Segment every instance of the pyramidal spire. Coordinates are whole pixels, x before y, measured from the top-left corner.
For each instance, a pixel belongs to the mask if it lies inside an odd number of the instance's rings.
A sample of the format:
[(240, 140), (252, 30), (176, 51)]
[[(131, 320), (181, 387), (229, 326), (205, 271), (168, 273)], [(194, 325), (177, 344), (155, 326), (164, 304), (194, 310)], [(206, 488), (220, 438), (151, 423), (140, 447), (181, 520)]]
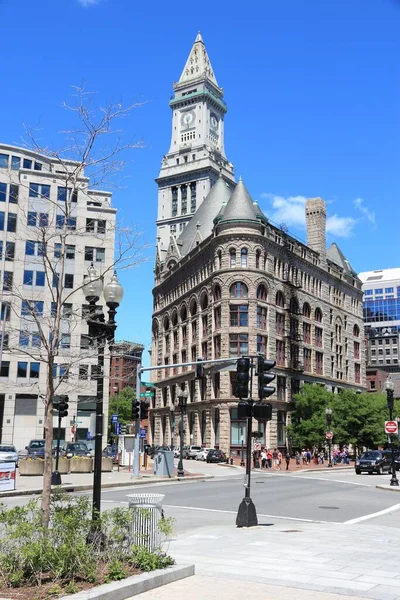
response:
[(200, 79), (206, 78), (214, 84), (218, 86), (211, 63), (200, 32), (198, 32), (195, 40), (178, 83), (186, 83)]

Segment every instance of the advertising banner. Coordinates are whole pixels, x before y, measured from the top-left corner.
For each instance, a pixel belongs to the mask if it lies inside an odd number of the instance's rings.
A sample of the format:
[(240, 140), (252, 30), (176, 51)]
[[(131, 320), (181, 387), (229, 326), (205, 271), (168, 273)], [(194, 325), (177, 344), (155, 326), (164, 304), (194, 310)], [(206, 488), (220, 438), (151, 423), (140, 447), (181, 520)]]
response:
[(16, 478), (16, 462), (0, 462), (0, 492), (5, 491), (11, 490), (15, 490)]

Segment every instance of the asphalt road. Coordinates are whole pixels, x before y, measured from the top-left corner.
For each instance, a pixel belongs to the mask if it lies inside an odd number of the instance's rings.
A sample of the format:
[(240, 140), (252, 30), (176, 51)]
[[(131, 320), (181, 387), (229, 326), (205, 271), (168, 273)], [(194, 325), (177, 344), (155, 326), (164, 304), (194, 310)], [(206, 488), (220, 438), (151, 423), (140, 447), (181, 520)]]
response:
[[(389, 484), (389, 476), (366, 475), (358, 476), (352, 471), (342, 470), (338, 468), (330, 472), (312, 473), (297, 471), (291, 473), (269, 472), (252, 473), (251, 496), (256, 506), (260, 524), (266, 525), (286, 520), (294, 525), (296, 521), (304, 521), (328, 523), (363, 522), (367, 521), (371, 524), (388, 525), (400, 528), (400, 494), (376, 489), (376, 484)], [(189, 481), (109, 489), (104, 490), (102, 494), (103, 509), (111, 508), (115, 506), (127, 506), (129, 502), (129, 494), (153, 491), (165, 495), (163, 503), (166, 515), (174, 517), (176, 533), (213, 524), (234, 524), (238, 507), (244, 495), (244, 471), (203, 464), (190, 463), (191, 470), (214, 474), (214, 479), (203, 481)], [(29, 500), (28, 497), (6, 499), (5, 504), (12, 506), (23, 504)]]

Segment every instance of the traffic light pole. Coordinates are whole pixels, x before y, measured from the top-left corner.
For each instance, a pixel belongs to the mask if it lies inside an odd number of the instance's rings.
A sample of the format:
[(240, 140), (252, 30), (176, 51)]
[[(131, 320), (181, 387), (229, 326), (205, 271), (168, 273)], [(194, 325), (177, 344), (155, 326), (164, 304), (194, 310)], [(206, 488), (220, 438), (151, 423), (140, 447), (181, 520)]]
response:
[[(140, 473), (140, 424), (141, 416), (139, 411), (139, 416), (135, 421), (135, 432), (134, 445), (133, 468), (133, 477), (139, 477)], [(141, 363), (137, 363), (136, 386), (136, 399), (139, 403), (139, 410), (140, 412), (140, 400), (141, 380), (141, 376), (142, 372)]]
[(60, 411), (59, 410), (58, 421), (57, 443), (56, 452), (56, 461), (55, 470), (52, 474), (51, 479), (51, 485), (61, 485), (62, 481), (61, 476), (58, 470), (59, 464), (60, 441), (61, 429), (61, 421), (62, 419), (60, 415)]
[(95, 439), (94, 469), (93, 488), (92, 523), (97, 523), (100, 517), (101, 503), (101, 472), (102, 450), (103, 422), (103, 402), (104, 380), (103, 376), (104, 366), (104, 352), (105, 338), (99, 338), (98, 343), (97, 383), (96, 412)]

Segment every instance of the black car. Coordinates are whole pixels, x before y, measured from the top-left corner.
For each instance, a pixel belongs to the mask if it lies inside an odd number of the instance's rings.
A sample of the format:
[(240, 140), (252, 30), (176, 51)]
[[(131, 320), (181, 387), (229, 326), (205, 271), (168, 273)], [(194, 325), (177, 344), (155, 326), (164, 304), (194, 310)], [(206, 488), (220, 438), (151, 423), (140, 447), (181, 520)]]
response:
[(92, 456), (87, 446), (84, 442), (71, 442), (69, 443), (65, 443), (61, 450), (60, 455), (70, 459), (74, 456)]
[(208, 452), (206, 459), (206, 463), (215, 463), (226, 462), (226, 457), (225, 453), (220, 450), (213, 449)]
[(38, 458), (44, 459), (45, 451), (45, 440), (43, 439), (38, 439), (34, 440), (31, 440), (28, 445), (24, 448), (27, 450), (27, 457), (35, 459)]
[(103, 449), (102, 454), (103, 457), (112, 458), (113, 462), (117, 462), (118, 458), (118, 449), (116, 445), (108, 445), (107, 447)]
[(362, 472), (366, 472), (370, 474), (374, 473), (381, 474), (385, 471), (390, 471), (391, 467), (391, 455), (390, 451), (370, 450), (363, 453), (356, 462), (355, 466), (355, 470), (356, 474), (361, 474)]

